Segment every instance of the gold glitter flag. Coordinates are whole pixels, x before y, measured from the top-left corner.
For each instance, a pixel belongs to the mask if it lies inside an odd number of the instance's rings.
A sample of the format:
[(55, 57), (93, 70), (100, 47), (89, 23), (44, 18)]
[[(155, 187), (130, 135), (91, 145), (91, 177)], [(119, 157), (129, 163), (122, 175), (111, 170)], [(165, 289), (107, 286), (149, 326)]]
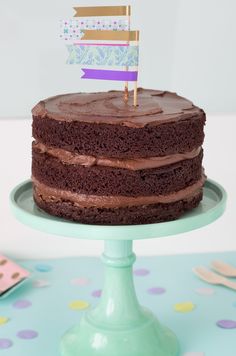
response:
[(131, 7), (129, 6), (98, 6), (96, 7), (74, 7), (75, 12), (77, 13), (73, 16), (76, 17), (89, 17), (94, 16), (92, 17), (103, 16), (130, 16), (131, 12)]
[(83, 30), (84, 35), (82, 36), (81, 40), (100, 40), (129, 41), (138, 41), (139, 39), (139, 31), (117, 31), (101, 30), (103, 31), (97, 30)]

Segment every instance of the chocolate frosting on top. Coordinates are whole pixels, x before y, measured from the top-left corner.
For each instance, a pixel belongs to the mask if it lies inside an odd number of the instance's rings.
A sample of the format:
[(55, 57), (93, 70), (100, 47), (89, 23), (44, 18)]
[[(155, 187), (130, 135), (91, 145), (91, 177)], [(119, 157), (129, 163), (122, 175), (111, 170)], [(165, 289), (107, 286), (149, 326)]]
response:
[(194, 117), (198, 118), (203, 116), (204, 112), (199, 108), (194, 106), (192, 102), (171, 92), (138, 88), (138, 107), (133, 107), (133, 93), (130, 92), (128, 104), (124, 102), (123, 97), (124, 93), (121, 91), (114, 91), (95, 93), (78, 93), (61, 95), (55, 96), (39, 102), (32, 110), (33, 116), (44, 118), (48, 118), (61, 121), (75, 121), (93, 123), (118, 124), (133, 127), (142, 127), (148, 124), (155, 125), (173, 121), (183, 120)]

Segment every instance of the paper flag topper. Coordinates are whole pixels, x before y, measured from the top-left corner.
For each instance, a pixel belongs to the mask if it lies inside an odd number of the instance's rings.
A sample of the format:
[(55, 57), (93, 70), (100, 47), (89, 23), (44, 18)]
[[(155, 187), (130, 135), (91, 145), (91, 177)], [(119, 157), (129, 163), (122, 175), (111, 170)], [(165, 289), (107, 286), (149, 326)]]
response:
[(95, 17), (100, 16), (130, 16), (131, 14), (131, 7), (129, 6), (98, 6), (96, 7), (74, 7), (74, 8), (76, 12), (75, 17), (89, 17), (91, 16)]
[(114, 31), (106, 30), (102, 31), (90, 30), (84, 30), (83, 32), (84, 34), (81, 39), (84, 40), (105, 40), (124, 41), (138, 41), (139, 39), (139, 31)]
[(66, 40), (66, 41), (71, 40), (78, 40), (82, 38), (83, 34), (83, 30), (99, 30), (122, 31), (129, 31), (129, 26), (128, 19), (124, 18), (114, 19), (106, 18), (96, 19), (91, 18), (87, 19), (69, 19), (60, 21), (60, 38)]
[(138, 46), (130, 46), (106, 45), (101, 46), (81, 45), (66, 45), (69, 52), (69, 57), (67, 61), (68, 64), (95, 65), (98, 66), (138, 66)]
[(82, 68), (83, 73), (85, 74), (81, 78), (88, 79), (95, 79), (104, 80), (123, 81), (128, 81), (135, 82), (137, 81), (138, 73), (137, 71), (124, 71), (108, 70), (90, 69)]
[[(124, 99), (127, 103), (128, 97), (128, 81), (134, 81), (134, 106), (137, 106), (137, 86), (138, 68), (139, 46), (139, 31), (130, 31), (130, 24), (131, 6), (96, 6), (94, 7), (74, 7), (76, 20), (67, 20), (61, 21), (61, 32), (60, 37), (72, 43), (67, 46), (69, 53), (68, 64), (76, 64), (90, 66), (107, 66), (124, 67), (124, 70), (113, 70), (90, 68), (82, 68), (83, 72), (82, 79), (95, 79), (106, 80), (125, 81)], [(128, 69), (133, 66), (133, 70)]]

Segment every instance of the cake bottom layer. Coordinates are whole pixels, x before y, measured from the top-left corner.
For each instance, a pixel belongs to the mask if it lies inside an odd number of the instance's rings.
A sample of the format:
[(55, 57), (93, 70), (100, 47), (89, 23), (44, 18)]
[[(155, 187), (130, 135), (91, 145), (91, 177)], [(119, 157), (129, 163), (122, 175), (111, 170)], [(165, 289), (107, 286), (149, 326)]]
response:
[(75, 203), (68, 201), (45, 201), (42, 196), (34, 189), (34, 199), (37, 206), (46, 212), (52, 215), (69, 220), (76, 221), (80, 223), (103, 225), (132, 225), (156, 223), (174, 220), (178, 218), (186, 212), (198, 206), (198, 205), (202, 199), (203, 194), (203, 190), (199, 189), (193, 196), (184, 199), (169, 203), (159, 203), (146, 205), (117, 208), (78, 207)]

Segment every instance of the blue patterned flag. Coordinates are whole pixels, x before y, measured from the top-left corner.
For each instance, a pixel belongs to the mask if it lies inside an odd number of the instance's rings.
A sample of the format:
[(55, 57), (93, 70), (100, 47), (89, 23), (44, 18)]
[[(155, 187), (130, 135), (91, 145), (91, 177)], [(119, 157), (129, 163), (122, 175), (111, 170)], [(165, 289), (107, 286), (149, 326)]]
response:
[(68, 64), (92, 65), (101, 66), (137, 66), (138, 62), (139, 46), (123, 46), (115, 45), (117, 46), (107, 45), (108, 46), (100, 45), (96, 46), (90, 45), (66, 45), (69, 52), (69, 57), (67, 61)]

